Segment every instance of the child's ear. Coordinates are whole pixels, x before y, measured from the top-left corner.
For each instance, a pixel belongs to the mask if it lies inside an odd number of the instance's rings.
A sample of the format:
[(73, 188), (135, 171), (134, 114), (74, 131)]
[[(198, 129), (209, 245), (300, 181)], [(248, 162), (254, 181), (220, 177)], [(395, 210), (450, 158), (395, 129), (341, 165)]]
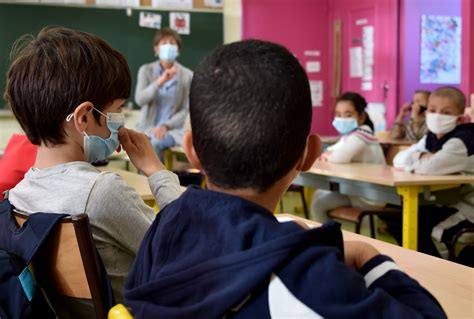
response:
[(300, 165), (298, 169), (301, 171), (305, 171), (309, 170), (312, 166), (315, 160), (320, 156), (321, 152), (321, 141), (318, 135), (314, 135), (312, 134), (308, 136), (305, 154)]
[(202, 166), (198, 157), (195, 151), (194, 145), (193, 144), (192, 131), (186, 131), (183, 138), (183, 148), (186, 155), (186, 156), (193, 167), (199, 170), (202, 170)]
[(84, 102), (79, 105), (78, 105), (74, 111), (74, 117), (73, 115), (74, 124), (77, 130), (81, 132), (85, 131), (90, 121), (91, 112), (93, 108), (93, 104), (90, 102)]

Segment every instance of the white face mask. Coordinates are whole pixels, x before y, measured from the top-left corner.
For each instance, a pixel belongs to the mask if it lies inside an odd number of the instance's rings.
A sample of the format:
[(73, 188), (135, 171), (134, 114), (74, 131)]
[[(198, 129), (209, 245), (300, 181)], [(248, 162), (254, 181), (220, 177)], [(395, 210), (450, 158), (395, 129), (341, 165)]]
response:
[(437, 134), (445, 134), (455, 129), (459, 116), (455, 116), (435, 113), (428, 113), (426, 119), (426, 123), (428, 128), (432, 133)]

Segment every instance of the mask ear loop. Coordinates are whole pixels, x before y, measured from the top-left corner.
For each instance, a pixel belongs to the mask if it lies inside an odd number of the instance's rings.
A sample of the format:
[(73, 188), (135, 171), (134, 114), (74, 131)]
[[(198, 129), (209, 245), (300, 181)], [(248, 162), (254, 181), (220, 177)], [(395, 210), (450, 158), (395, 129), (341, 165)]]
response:
[(69, 121), (73, 118), (71, 117), (74, 117), (74, 113), (69, 114), (66, 118), (66, 121), (69, 122), (71, 122)]

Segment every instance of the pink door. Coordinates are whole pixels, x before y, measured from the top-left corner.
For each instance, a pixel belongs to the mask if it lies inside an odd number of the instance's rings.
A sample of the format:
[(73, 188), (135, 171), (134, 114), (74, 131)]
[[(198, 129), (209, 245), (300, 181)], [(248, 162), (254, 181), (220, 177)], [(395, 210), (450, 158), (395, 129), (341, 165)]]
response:
[(330, 37), (329, 28), (329, 0), (242, 0), (242, 33), (243, 39), (260, 39), (267, 40), (281, 44), (288, 48), (299, 60), (302, 65), (306, 70), (312, 88), (313, 106), (312, 132), (324, 135), (334, 133), (332, 126), (332, 104), (329, 97), (330, 87), (329, 78), (330, 70), (329, 49), (328, 51)]
[(342, 23), (342, 62), (341, 91), (355, 91), (364, 96), (368, 102), (383, 103), (386, 111), (387, 129), (396, 115), (398, 100), (398, 4), (398, 0), (335, 0), (331, 2), (334, 22), (339, 19)]

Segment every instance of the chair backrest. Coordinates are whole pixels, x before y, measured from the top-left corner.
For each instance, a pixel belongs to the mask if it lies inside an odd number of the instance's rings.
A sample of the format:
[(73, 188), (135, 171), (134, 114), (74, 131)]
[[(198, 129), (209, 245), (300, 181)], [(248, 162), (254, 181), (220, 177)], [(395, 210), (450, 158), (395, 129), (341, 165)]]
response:
[[(107, 305), (106, 298), (107, 294), (100, 269), (99, 262), (90, 229), (88, 215), (80, 214), (63, 218), (33, 259), (33, 269), (37, 284), (46, 290), (56, 294), (76, 298), (89, 299), (93, 302), (97, 318), (107, 318)], [(14, 218), (21, 227), (27, 220), (29, 215), (14, 209)]]
[(391, 145), (385, 157), (386, 157), (386, 161), (387, 165), (391, 165), (393, 164), (393, 160), (398, 153), (409, 148), (409, 146), (403, 145)]

